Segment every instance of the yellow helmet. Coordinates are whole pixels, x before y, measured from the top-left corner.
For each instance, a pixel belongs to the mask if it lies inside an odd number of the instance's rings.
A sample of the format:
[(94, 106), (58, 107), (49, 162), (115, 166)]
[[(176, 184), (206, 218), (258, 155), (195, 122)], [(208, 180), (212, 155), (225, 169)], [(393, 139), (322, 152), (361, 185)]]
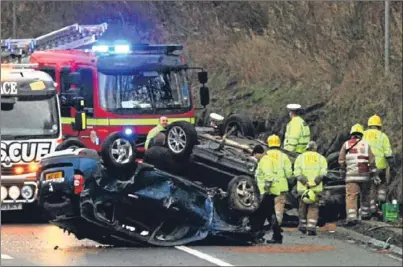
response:
[(368, 126), (377, 126), (381, 127), (382, 126), (382, 122), (381, 118), (377, 115), (375, 115), (371, 116), (368, 120)]
[(315, 203), (316, 199), (316, 196), (313, 190), (312, 189), (309, 189), (305, 190), (301, 196), (301, 200), (305, 203), (307, 204), (311, 204)]
[(357, 133), (359, 133), (363, 135), (364, 133), (364, 127), (360, 124), (357, 124), (353, 125), (351, 129), (350, 134)]
[(281, 142), (279, 137), (276, 135), (272, 135), (268, 137), (267, 142), (268, 146), (271, 147), (279, 147), (281, 146)]

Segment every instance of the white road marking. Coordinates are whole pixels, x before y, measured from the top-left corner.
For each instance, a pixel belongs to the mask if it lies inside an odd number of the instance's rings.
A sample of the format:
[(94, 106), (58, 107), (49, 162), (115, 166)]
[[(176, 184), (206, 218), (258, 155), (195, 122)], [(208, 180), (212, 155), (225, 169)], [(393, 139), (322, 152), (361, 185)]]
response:
[(387, 257), (388, 255), (391, 259), (392, 258), (396, 260), (403, 261), (402, 258), (397, 257), (393, 255), (387, 254)]
[(1, 259), (7, 260), (11, 260), (14, 259), (10, 256), (5, 254), (1, 254)]
[(219, 266), (235, 266), (216, 258), (209, 255), (201, 252), (197, 250), (189, 248), (185, 246), (175, 246), (175, 248), (190, 254), (199, 258), (207, 261), (211, 263), (215, 264)]

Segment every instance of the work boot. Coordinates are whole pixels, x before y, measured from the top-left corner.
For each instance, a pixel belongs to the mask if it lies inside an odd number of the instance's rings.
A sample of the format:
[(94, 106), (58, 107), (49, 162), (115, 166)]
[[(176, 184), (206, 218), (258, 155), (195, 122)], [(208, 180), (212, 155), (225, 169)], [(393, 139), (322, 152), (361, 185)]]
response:
[(316, 236), (317, 234), (315, 230), (308, 230), (308, 235), (311, 236)]
[(266, 240), (266, 243), (269, 244), (282, 244), (283, 237), (282, 235), (278, 236), (273, 235), (273, 236), (270, 240)]
[(360, 222), (357, 220), (347, 220), (344, 224), (343, 226), (354, 226), (358, 224)]
[(298, 229), (302, 234), (306, 234), (307, 230), (306, 231), (306, 227), (299, 226)]

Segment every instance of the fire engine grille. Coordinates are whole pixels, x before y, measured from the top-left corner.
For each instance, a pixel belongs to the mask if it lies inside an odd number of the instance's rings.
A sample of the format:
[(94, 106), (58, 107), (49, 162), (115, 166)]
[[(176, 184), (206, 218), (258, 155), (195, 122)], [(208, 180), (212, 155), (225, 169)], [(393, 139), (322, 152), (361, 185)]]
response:
[(5, 167), (1, 166), (1, 175), (14, 175), (18, 174), (19, 175), (31, 173), (32, 171), (29, 170), (29, 165), (27, 164), (14, 164), (13, 166), (9, 167)]

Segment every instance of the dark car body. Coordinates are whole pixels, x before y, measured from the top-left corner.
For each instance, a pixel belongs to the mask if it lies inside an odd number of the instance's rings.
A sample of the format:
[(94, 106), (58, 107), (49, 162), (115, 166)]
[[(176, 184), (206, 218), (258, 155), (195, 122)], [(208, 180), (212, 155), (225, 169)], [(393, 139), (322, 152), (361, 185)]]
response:
[[(39, 182), (39, 201), (53, 218), (50, 222), (76, 235), (78, 239), (87, 238), (104, 244), (131, 243), (145, 243), (158, 246), (173, 246), (201, 240), (209, 236), (219, 235), (230, 238), (235, 236), (244, 241), (250, 241), (253, 235), (247, 226), (249, 217), (235, 212), (229, 209), (226, 198), (217, 188), (207, 188), (176, 175), (158, 169), (148, 163), (139, 163), (134, 172), (130, 173), (119, 173), (115, 171), (111, 171), (104, 167), (96, 152), (88, 149), (58, 151), (41, 159), (41, 170), (38, 174)], [(47, 175), (62, 172), (62, 177), (52, 180), (46, 179)], [(83, 185), (74, 180), (81, 175), (83, 179)]]

